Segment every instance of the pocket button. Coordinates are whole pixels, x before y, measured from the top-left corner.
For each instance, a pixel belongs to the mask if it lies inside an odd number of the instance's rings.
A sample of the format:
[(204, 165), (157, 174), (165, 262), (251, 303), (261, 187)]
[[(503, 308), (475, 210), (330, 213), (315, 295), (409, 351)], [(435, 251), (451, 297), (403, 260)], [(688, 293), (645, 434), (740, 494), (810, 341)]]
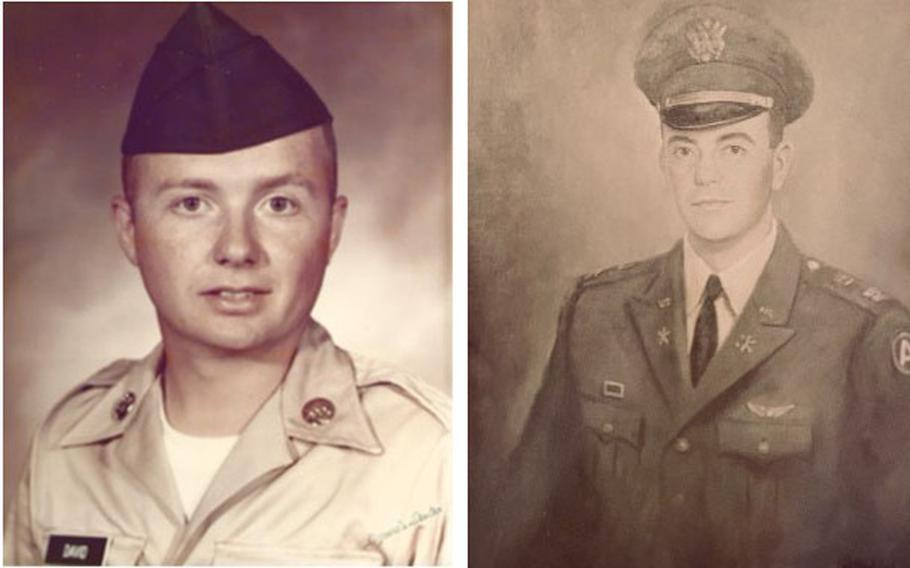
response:
[(770, 445), (767, 439), (761, 439), (758, 445), (757, 449), (759, 453), (764, 454), (768, 454), (770, 451)]
[(687, 438), (683, 437), (675, 439), (674, 446), (675, 450), (680, 453), (685, 453), (689, 451), (690, 447), (690, 443)]
[(606, 434), (612, 434), (615, 430), (615, 428), (613, 424), (609, 422), (607, 422), (602, 425), (602, 432)]

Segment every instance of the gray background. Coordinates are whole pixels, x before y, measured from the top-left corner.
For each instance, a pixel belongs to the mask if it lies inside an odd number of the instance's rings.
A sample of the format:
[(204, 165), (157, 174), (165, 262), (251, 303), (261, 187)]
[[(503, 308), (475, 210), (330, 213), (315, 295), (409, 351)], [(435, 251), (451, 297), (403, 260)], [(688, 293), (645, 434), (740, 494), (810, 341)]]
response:
[[(108, 217), (108, 201), (119, 189), (119, 145), (138, 78), (151, 52), (187, 5), (179, 4), (5, 4), (4, 9), (4, 282), (5, 286), (4, 471), (5, 504), (22, 467), (27, 441), (56, 398), (113, 358), (144, 356), (159, 339), (154, 313), (137, 273), (118, 249)], [(397, 364), (448, 392), (451, 385), (450, 344), (451, 8), (443, 4), (221, 4), (221, 8), (248, 29), (262, 35), (309, 79), (333, 111), (340, 152), (340, 191), (351, 198), (345, 233), (330, 268), (315, 312), (341, 346)]]
[[(472, 564), (485, 565), (488, 508), (496, 503), (488, 488), (499, 480), (498, 468), (516, 441), (537, 388), (554, 337), (558, 309), (576, 275), (664, 252), (684, 231), (657, 165), (660, 138), (658, 116), (633, 84), (633, 62), (646, 21), (661, 3), (654, 1), (610, 0), (522, 1), (472, 0), (470, 5), (469, 390), (470, 535)], [(773, 0), (765, 2), (732, 2), (762, 14), (789, 36), (808, 62), (816, 81), (816, 98), (805, 116), (786, 130), (796, 147), (795, 164), (775, 208), (803, 251), (852, 272), (910, 305), (910, 5), (900, 1), (857, 2), (850, 0)]]

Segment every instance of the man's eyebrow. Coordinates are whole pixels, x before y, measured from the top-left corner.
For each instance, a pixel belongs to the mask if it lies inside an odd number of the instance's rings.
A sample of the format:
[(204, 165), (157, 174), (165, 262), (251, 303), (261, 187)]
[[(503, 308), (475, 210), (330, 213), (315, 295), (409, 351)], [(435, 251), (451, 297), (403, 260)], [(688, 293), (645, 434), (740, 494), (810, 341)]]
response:
[(314, 185), (310, 180), (296, 173), (290, 173), (280, 176), (262, 179), (256, 183), (256, 191), (259, 193), (285, 186), (298, 186), (310, 192), (314, 192)]
[(683, 142), (693, 144), (697, 143), (691, 138), (683, 135), (675, 134), (671, 136), (667, 139), (667, 144), (671, 144), (675, 142)]
[(731, 139), (743, 139), (754, 145), (756, 144), (752, 137), (747, 134), (743, 132), (732, 132), (734, 133), (729, 133), (722, 136), (718, 139), (718, 143), (722, 143)]
[(217, 189), (217, 185), (211, 180), (199, 178), (185, 178), (183, 179), (168, 179), (162, 182), (158, 187), (158, 191), (161, 192), (173, 189), (183, 188), (204, 190), (209, 191), (213, 191)]

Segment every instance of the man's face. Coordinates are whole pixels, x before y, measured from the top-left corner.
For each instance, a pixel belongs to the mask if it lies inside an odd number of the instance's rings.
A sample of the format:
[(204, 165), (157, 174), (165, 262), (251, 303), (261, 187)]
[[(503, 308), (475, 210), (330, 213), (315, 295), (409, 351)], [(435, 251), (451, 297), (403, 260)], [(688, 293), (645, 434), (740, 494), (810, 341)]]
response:
[(322, 129), (315, 128), (246, 149), (218, 155), (148, 154), (133, 156), (128, 176), (133, 194), (130, 204), (120, 196), (113, 203), (121, 244), (129, 259), (139, 267), (145, 285), (157, 311), (164, 339), (187, 341), (217, 349), (238, 351), (268, 348), (295, 339), (306, 324), (319, 292), (326, 267), (340, 237), (346, 206), (344, 197), (332, 198), (333, 172), (331, 156)]
[(772, 192), (782, 187), (789, 163), (790, 146), (783, 142), (773, 149), (769, 147), (769, 114), (764, 114), (733, 124), (702, 130), (677, 130), (663, 124), (661, 159), (663, 172), (674, 193), (678, 209), (691, 234), (696, 238), (715, 244), (738, 243), (754, 231), (768, 209)]

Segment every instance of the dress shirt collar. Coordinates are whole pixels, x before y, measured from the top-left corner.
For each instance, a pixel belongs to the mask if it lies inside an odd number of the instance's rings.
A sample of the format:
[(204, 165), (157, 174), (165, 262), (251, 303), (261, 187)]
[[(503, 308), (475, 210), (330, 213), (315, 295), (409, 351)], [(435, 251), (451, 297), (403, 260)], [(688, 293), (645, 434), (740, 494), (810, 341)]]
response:
[[(740, 314), (750, 296), (772, 253), (778, 232), (778, 221), (772, 215), (772, 228), (759, 244), (727, 269), (717, 274), (720, 279), (724, 291), (723, 296), (727, 305), (736, 317)], [(692, 247), (688, 233), (683, 240), (684, 278), (686, 305), (686, 314), (690, 315), (699, 309), (707, 280), (714, 272)]]

